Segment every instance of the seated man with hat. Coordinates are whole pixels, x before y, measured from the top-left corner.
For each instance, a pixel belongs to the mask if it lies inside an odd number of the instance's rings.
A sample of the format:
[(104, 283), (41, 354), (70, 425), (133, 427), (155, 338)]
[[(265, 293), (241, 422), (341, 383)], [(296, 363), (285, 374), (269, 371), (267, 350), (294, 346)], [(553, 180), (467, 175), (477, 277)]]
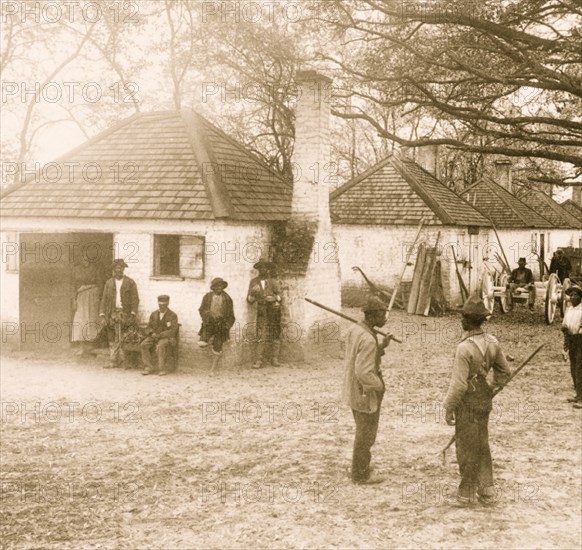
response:
[(570, 363), (571, 374), (576, 392), (575, 397), (567, 400), (573, 402), (575, 408), (582, 409), (582, 287), (576, 285), (572, 285), (565, 291), (568, 296), (570, 296), (571, 306), (566, 309), (561, 329), (565, 335)]
[(156, 370), (152, 362), (151, 352), (155, 350), (157, 357), (157, 367), (159, 376), (167, 375), (168, 369), (168, 356), (170, 351), (170, 347), (177, 346), (178, 318), (176, 313), (169, 309), (169, 303), (170, 299), (168, 295), (159, 295), (158, 300), (159, 309), (151, 313), (146, 331), (148, 335), (140, 344), (141, 355), (145, 370), (141, 374), (148, 375), (153, 374)]
[[(463, 306), (461, 323), (464, 332), (456, 351), (450, 383), (444, 404), (446, 424), (455, 426), (457, 460), (462, 479), (458, 489), (457, 502), (461, 505), (473, 504), (477, 497), (484, 504), (493, 504), (497, 498), (493, 480), (492, 461), (488, 437), (488, 422), (492, 406), (493, 388), (505, 385), (511, 376), (505, 357), (495, 337), (484, 332), (480, 325), (491, 315), (478, 294), (473, 294)], [(487, 381), (487, 375), (492, 369), (494, 374), (491, 387)]]
[(518, 267), (512, 271), (509, 280), (509, 291), (510, 303), (513, 304), (511, 300), (514, 292), (518, 288), (525, 288), (528, 292), (528, 306), (530, 311), (533, 313), (536, 296), (536, 289), (532, 270), (526, 267), (526, 259), (522, 256), (518, 261)]
[(232, 298), (224, 291), (228, 284), (224, 279), (217, 277), (212, 280), (210, 285), (211, 291), (204, 295), (199, 311), (202, 319), (202, 326), (199, 333), (200, 337), (199, 347), (206, 347), (212, 341), (212, 349), (215, 356), (212, 367), (212, 372), (218, 362), (223, 349), (223, 345), (230, 337), (230, 330), (235, 321), (235, 318)]

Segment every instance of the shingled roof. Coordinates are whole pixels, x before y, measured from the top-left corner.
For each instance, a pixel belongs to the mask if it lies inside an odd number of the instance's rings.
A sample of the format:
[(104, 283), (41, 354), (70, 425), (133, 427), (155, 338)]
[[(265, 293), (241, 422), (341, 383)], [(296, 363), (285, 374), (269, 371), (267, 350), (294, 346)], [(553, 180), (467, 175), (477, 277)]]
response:
[[(289, 219), (291, 211), (292, 184), (285, 181), (243, 147), (203, 117), (191, 110), (137, 114), (108, 129), (53, 163), (52, 168), (10, 188), (3, 194), (0, 213), (4, 216), (44, 217), (135, 218), (197, 220), (226, 219), (246, 221), (273, 221)], [(58, 165), (63, 175), (55, 180)]]
[(560, 203), (561, 206), (580, 221), (582, 221), (582, 207), (569, 198), (568, 200), (563, 203)]
[(390, 156), (331, 193), (330, 204), (332, 219), (335, 223), (373, 225), (417, 225), (423, 217), (426, 223), (434, 225), (491, 226), (490, 222), (467, 202), (414, 162)]
[(519, 198), (531, 208), (534, 209), (548, 220), (553, 223), (556, 228), (565, 229), (578, 229), (582, 228), (582, 222), (580, 221), (559, 204), (546, 194), (537, 190), (529, 190)]
[(514, 229), (533, 228), (541, 229), (554, 228), (553, 224), (524, 203), (503, 187), (490, 178), (485, 177), (461, 192), (461, 196), (492, 221), (497, 228)]

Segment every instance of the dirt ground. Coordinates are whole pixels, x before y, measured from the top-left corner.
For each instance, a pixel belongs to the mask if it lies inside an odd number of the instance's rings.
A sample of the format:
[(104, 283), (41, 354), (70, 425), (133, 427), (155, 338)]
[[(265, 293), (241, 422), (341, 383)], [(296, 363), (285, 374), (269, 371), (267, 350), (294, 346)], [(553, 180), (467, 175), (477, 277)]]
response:
[(352, 486), (347, 474), (354, 434), (352, 414), (340, 401), (342, 363), (339, 343), (312, 351), (305, 363), (254, 371), (245, 366), (224, 370), (211, 378), (206, 364), (184, 366), (178, 374), (165, 377), (142, 377), (137, 370), (104, 370), (105, 356), (82, 363), (69, 356), (49, 360), (19, 355), (1, 357), (2, 435), (2, 545), (6, 548), (466, 548), (582, 548), (582, 413), (564, 401), (573, 395), (569, 367), (562, 359), (559, 326), (545, 327), (541, 310), (532, 316), (520, 309), (510, 316), (493, 318), (487, 328), (498, 336), (514, 367), (539, 343), (547, 344), (533, 362), (497, 397), (489, 426), (499, 502), (494, 508), (455, 509), (451, 504), (459, 479), (453, 446), (442, 465), (440, 451), (452, 435), (440, 405), (447, 387), (452, 357), (460, 332), (458, 317), (424, 318), (393, 312), (388, 328), (406, 341), (389, 347), (383, 364), (387, 388), (373, 460), (377, 473), (388, 477), (378, 486)]

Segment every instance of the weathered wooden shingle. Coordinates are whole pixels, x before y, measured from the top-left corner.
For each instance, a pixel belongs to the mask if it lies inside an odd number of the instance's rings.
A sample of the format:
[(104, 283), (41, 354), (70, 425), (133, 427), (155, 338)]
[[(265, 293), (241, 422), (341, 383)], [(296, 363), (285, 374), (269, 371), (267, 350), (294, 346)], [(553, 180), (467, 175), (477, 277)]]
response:
[(535, 228), (539, 229), (554, 228), (553, 224), (490, 178), (485, 177), (460, 193), (471, 205), (492, 221), (497, 228), (508, 229), (514, 229)]
[(348, 182), (333, 192), (330, 197), (330, 208), (334, 223), (373, 225), (417, 225), (423, 217), (428, 225), (491, 226), (490, 222), (467, 202), (414, 162), (388, 157), (354, 179)]
[[(276, 221), (289, 219), (291, 211), (292, 184), (285, 181), (249, 152), (205, 119), (192, 111), (169, 111), (135, 115), (98, 135), (52, 164), (52, 171), (43, 169), (36, 177), (7, 189), (1, 200), (2, 216), (140, 218), (205, 220), (220, 217), (248, 221)], [(209, 195), (219, 188), (207, 185), (216, 172), (228, 196), (220, 198), (229, 208), (217, 215), (217, 198)], [(201, 144), (205, 148), (203, 157), (212, 160), (202, 166), (194, 148)], [(59, 166), (61, 171), (60, 177), (55, 177)], [(192, 136), (192, 128), (199, 133)]]
[(542, 192), (537, 190), (530, 190), (519, 196), (520, 199), (547, 219), (557, 228), (566, 229), (582, 229), (582, 222), (572, 215), (564, 208), (549, 196)]
[(570, 199), (569, 199), (560, 205), (569, 212), (573, 216), (580, 221), (582, 221), (582, 206), (579, 205)]

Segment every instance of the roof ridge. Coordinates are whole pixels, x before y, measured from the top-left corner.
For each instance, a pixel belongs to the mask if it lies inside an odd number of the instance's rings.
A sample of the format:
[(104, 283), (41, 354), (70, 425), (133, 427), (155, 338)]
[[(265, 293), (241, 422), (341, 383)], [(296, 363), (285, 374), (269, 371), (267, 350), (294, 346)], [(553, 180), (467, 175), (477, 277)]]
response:
[(185, 109), (186, 111), (190, 111), (199, 117), (216, 131), (224, 138), (237, 148), (252, 158), (252, 159), (260, 164), (274, 176), (286, 185), (292, 187), (293, 183), (285, 179), (262, 159), (254, 154), (236, 140), (227, 135), (224, 130), (223, 130), (197, 111), (193, 109)]
[(349, 180), (345, 183), (330, 193), (330, 200), (333, 200), (353, 187), (369, 176), (387, 165), (389, 161), (393, 155), (391, 154), (389, 155), (366, 170), (359, 175)]
[(582, 223), (580, 222), (558, 203), (550, 196), (543, 192), (539, 190), (530, 189), (529, 193), (534, 192), (540, 194), (543, 196), (546, 203), (557, 215), (561, 217), (564, 222), (572, 228), (578, 229), (582, 228)]
[(56, 164), (64, 162), (69, 158), (86, 148), (95, 144), (108, 136), (112, 133), (122, 128), (132, 122), (143, 116), (142, 113), (137, 112), (103, 130), (88, 140), (75, 147), (59, 157), (53, 160), (43, 164), (39, 171), (35, 171), (35, 175), (26, 178), (25, 180), (9, 186), (0, 193), (0, 198), (3, 198), (30, 182), (47, 164)]

